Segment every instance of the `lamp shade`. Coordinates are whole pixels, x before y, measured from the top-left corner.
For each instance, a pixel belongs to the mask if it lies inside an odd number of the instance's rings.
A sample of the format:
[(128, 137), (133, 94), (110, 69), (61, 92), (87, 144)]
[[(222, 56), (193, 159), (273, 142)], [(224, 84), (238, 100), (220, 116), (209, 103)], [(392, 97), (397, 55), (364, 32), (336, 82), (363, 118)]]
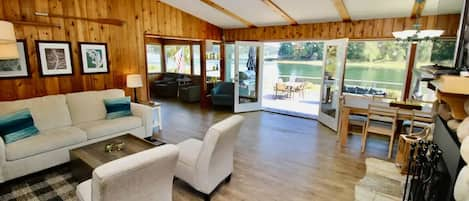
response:
[(16, 42), (12, 43), (0, 43), (0, 60), (18, 59), (19, 58), (19, 54), (18, 49)]
[(142, 79), (141, 75), (139, 74), (129, 74), (131, 75), (127, 75), (127, 80), (126, 78), (127, 83), (127, 87), (130, 88), (138, 88), (143, 86)]
[(7, 43), (14, 43), (16, 42), (16, 38), (13, 24), (9, 22), (5, 21), (0, 21), (0, 44)]

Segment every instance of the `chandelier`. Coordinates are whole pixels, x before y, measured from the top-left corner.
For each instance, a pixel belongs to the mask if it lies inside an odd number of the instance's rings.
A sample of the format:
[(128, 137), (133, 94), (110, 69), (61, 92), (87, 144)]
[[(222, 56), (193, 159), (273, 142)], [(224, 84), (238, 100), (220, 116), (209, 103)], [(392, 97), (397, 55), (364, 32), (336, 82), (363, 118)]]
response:
[[(421, 14), (419, 11), (416, 15), (416, 19), (412, 29), (411, 29), (400, 31), (393, 32), (392, 34), (396, 40), (400, 41), (411, 42), (417, 42), (425, 40), (433, 40), (437, 39), (443, 35), (444, 31), (442, 30), (429, 29), (421, 30), (421, 25), (419, 21)], [(416, 0), (416, 4), (423, 4), (425, 0)], [(438, 15), (438, 10), (437, 13)]]

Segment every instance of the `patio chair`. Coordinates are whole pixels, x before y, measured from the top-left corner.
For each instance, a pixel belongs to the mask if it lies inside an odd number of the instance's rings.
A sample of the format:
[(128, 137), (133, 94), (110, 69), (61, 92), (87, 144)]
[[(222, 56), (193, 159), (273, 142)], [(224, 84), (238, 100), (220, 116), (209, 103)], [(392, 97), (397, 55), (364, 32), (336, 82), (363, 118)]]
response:
[(282, 79), (278, 79), (276, 83), (275, 84), (274, 88), (275, 94), (275, 98), (278, 98), (279, 94), (279, 92), (286, 93), (287, 93), (287, 97), (288, 95), (288, 89), (285, 83), (284, 84)]
[(304, 82), (300, 82), (302, 83), (295, 89), (293, 90), (300, 95), (301, 95), (302, 98), (304, 98), (304, 94), (305, 84)]

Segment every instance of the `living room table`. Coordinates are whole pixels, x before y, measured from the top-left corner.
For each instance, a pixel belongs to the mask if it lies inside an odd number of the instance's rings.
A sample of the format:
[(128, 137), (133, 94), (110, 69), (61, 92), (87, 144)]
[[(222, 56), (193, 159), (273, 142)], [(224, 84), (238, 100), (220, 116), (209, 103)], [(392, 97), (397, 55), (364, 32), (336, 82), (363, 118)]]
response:
[[(156, 147), (156, 145), (148, 141), (135, 136), (131, 134), (127, 134), (120, 136), (109, 139), (80, 147), (75, 149), (70, 150), (70, 164), (72, 175), (78, 182), (82, 182), (92, 177), (92, 171), (99, 166), (111, 161), (133, 154)], [(125, 143), (124, 148), (118, 151), (106, 152), (105, 149), (106, 145), (114, 143), (119, 143), (121, 142)]]

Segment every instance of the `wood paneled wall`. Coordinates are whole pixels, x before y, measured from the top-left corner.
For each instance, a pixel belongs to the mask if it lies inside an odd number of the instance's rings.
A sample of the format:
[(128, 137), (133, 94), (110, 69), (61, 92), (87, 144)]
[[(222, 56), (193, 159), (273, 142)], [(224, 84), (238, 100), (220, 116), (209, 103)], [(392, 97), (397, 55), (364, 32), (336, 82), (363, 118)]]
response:
[[(338, 22), (320, 23), (299, 25), (277, 26), (252, 28), (228, 29), (224, 29), (224, 41), (246, 40), (267, 41), (296, 40), (323, 40), (340, 38), (361, 39), (379, 39), (392, 38), (392, 32), (411, 28), (416, 19), (406, 18), (389, 18), (387, 19), (381, 19), (363, 20), (348, 22)], [(422, 29), (441, 29), (445, 30), (444, 36), (451, 37), (456, 37), (459, 24), (459, 14), (453, 14), (451, 15), (427, 16), (421, 18)]]
[[(163, 3), (156, 0), (28, 0), (0, 0), (0, 18), (5, 18), (13, 20), (24, 20), (55, 23), (60, 25), (60, 28), (55, 28), (15, 25), (16, 37), (27, 41), (31, 77), (22, 79), (0, 79), (0, 101), (20, 99), (55, 94), (91, 90), (98, 90), (110, 88), (124, 88), (129, 96), (133, 93), (125, 87), (125, 78), (127, 74), (138, 73), (145, 77), (144, 35), (149, 34), (206, 39), (221, 40), (222, 30), (217, 27)], [(72, 41), (74, 76), (46, 77), (41, 77), (39, 71), (35, 44), (34, 40), (47, 40)], [(108, 50), (110, 70), (110, 74), (82, 75), (78, 52), (78, 41), (89, 42), (105, 42), (108, 46)], [(117, 26), (101, 24), (79, 20), (72, 20), (56, 18), (40, 17), (34, 16), (35, 11), (74, 16), (94, 18), (115, 18), (125, 20), (126, 24), (122, 26)], [(146, 85), (137, 92), (140, 99), (147, 99)]]

